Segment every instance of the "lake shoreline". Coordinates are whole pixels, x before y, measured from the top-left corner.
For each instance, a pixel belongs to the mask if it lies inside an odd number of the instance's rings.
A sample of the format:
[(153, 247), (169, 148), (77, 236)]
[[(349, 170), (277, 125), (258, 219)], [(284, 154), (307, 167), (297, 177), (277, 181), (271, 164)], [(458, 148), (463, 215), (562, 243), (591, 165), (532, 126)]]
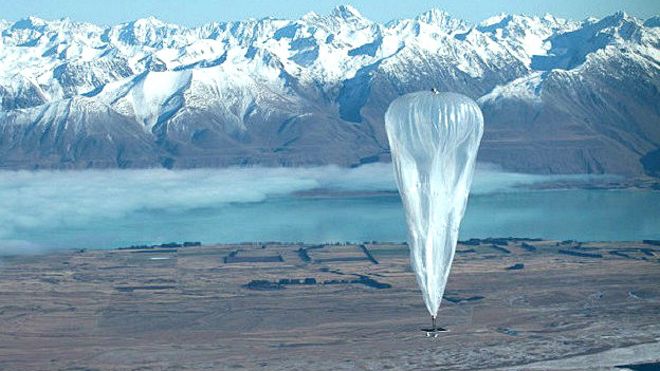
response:
[[(214, 248), (247, 247), (252, 248), (256, 247), (264, 249), (269, 246), (294, 246), (318, 248), (328, 247), (380, 245), (395, 245), (407, 248), (407, 242), (403, 241), (354, 241), (315, 243), (309, 243), (301, 241), (254, 241), (211, 243), (203, 243), (199, 241), (166, 242), (155, 244), (141, 244), (103, 248), (77, 248), (44, 250), (40, 252), (33, 252), (3, 255), (0, 250), (0, 259), (24, 256), (29, 256), (37, 258), (51, 255), (72, 254), (80, 254), (103, 251), (108, 252), (125, 252), (141, 254), (165, 254), (176, 253), (180, 251), (187, 251), (194, 248)], [(641, 247), (641, 251), (648, 256), (655, 256), (648, 253), (649, 249), (660, 249), (660, 240), (652, 239), (624, 241), (593, 241), (557, 240), (529, 237), (510, 237), (503, 237), (472, 238), (457, 241), (456, 254), (466, 253), (460, 249), (469, 250), (474, 246), (489, 246), (495, 249), (507, 253), (501, 248), (510, 244), (519, 244), (523, 250), (532, 252), (537, 250), (530, 244), (541, 243), (545, 246), (551, 246), (559, 248), (562, 254), (589, 257), (589, 253), (579, 253), (591, 249), (585, 246), (602, 244), (609, 245), (617, 244), (622, 245), (639, 245), (648, 247)], [(575, 253), (570, 252), (567, 247), (574, 249)]]
[(527, 184), (522, 187), (533, 190), (543, 190), (547, 189), (551, 190), (572, 189), (595, 190), (631, 190), (656, 191), (660, 191), (660, 178), (647, 177), (631, 178), (621, 178), (618, 177), (610, 179), (592, 179), (583, 181), (575, 180), (562, 180), (543, 182), (532, 184)]

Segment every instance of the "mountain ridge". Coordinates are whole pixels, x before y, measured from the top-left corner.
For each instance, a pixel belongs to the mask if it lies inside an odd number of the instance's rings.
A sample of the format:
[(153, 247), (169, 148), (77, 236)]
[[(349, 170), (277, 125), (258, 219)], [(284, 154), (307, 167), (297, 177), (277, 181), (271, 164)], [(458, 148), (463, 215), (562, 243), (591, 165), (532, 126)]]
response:
[(510, 170), (545, 173), (615, 173), (628, 175), (655, 174), (659, 165), (645, 159), (660, 147), (660, 32), (656, 16), (643, 21), (623, 13), (578, 22), (547, 16), (502, 15), (473, 25), (434, 8), (412, 19), (399, 19), (383, 24), (370, 21), (351, 6), (339, 6), (326, 16), (310, 12), (296, 21), (268, 18), (209, 24), (191, 28), (167, 23), (152, 17), (106, 27), (64, 19), (52, 21), (31, 17), (16, 22), (0, 21), (0, 168), (175, 167), (210, 167), (240, 165), (294, 166), (332, 163), (347, 166), (390, 159), (383, 127), (383, 114), (389, 102), (402, 93), (432, 88), (460, 92), (479, 101), (487, 121), (480, 161), (494, 162)]

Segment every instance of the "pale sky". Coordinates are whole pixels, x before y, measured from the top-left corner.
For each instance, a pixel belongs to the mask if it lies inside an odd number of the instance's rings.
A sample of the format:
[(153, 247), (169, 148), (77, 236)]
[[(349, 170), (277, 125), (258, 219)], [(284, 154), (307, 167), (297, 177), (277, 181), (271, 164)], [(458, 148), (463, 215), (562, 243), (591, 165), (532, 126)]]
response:
[(100, 24), (115, 24), (149, 16), (154, 16), (168, 22), (190, 26), (194, 26), (214, 21), (227, 21), (271, 16), (277, 18), (298, 18), (311, 10), (321, 14), (327, 14), (336, 6), (342, 4), (350, 4), (371, 20), (383, 22), (398, 18), (409, 18), (434, 7), (443, 10), (456, 17), (475, 22), (503, 12), (516, 14), (541, 15), (548, 13), (566, 18), (581, 20), (589, 16), (601, 17), (622, 10), (637, 17), (644, 18), (660, 14), (660, 0), (497, 0), (479, 1), (457, 0), (358, 0), (346, 1), (324, 0), (120, 0), (106, 0), (104, 5), (95, 0), (0, 0), (0, 19), (17, 20), (31, 15), (49, 19), (68, 17), (76, 21), (82, 21)]

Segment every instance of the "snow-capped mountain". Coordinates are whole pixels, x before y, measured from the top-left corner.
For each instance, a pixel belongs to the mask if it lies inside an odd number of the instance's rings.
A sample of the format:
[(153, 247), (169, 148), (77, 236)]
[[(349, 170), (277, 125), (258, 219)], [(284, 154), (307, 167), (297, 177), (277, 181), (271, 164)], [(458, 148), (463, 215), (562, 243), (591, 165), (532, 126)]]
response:
[[(640, 160), (657, 151), (660, 141), (660, 30), (657, 16), (644, 21), (619, 13), (602, 19), (577, 22), (547, 16), (500, 15), (473, 25), (438, 10), (384, 24), (372, 22), (350, 6), (339, 6), (327, 15), (309, 13), (296, 20), (266, 19), (207, 24), (193, 29), (151, 18), (105, 27), (65, 19), (49, 21), (31, 17), (16, 22), (0, 21), (0, 168), (150, 167), (192, 167), (252, 164), (293, 166), (332, 163), (348, 166), (389, 158), (382, 117), (390, 101), (401, 94), (431, 87), (460, 92), (479, 100), (487, 119), (481, 161), (495, 162), (516, 170), (540, 172), (611, 172), (640, 175), (645, 169)], [(653, 161), (646, 161), (646, 172), (653, 172)]]

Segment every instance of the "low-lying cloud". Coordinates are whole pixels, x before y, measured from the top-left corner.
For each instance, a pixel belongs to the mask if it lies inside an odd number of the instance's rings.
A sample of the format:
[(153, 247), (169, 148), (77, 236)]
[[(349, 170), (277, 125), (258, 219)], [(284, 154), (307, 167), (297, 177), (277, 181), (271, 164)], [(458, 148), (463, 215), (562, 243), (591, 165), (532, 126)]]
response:
[[(220, 207), (230, 203), (250, 203), (261, 202), (270, 197), (286, 196), (298, 192), (320, 189), (340, 191), (395, 191), (391, 164), (378, 163), (351, 169), (329, 166), (309, 168), (247, 168), (168, 170), (162, 169), (120, 170), (48, 171), (0, 171), (0, 254), (42, 252), (42, 246), (15, 236), (44, 229), (73, 228), (95, 221), (122, 218), (130, 214), (144, 210), (189, 210)], [(532, 184), (566, 177), (519, 174), (503, 172), (488, 166), (479, 166), (472, 191), (479, 194), (510, 191), (516, 186)]]

